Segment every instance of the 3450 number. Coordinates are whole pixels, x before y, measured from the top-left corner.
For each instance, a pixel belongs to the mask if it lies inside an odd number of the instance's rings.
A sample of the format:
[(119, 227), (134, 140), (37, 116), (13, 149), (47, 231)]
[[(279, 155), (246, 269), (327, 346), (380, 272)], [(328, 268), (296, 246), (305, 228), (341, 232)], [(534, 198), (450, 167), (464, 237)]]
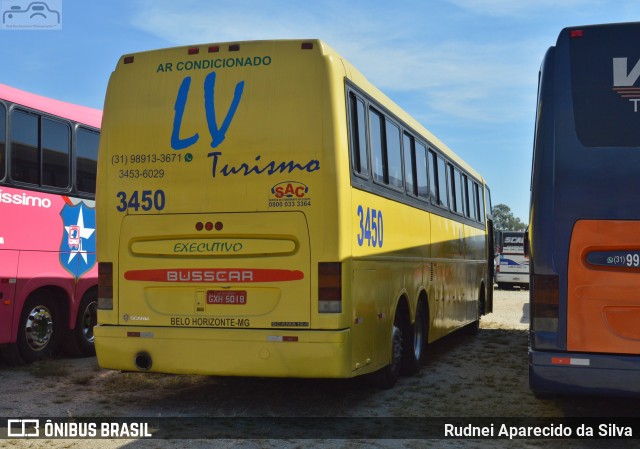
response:
[(367, 207), (366, 210), (362, 205), (358, 205), (357, 212), (359, 223), (359, 232), (357, 236), (357, 241), (359, 246), (364, 246), (366, 240), (367, 246), (382, 247), (384, 239), (384, 228), (382, 211)]
[(118, 212), (124, 212), (130, 209), (136, 211), (140, 210), (145, 211), (157, 210), (160, 211), (164, 209), (166, 201), (165, 198), (165, 194), (163, 190), (158, 190), (154, 191), (150, 190), (145, 190), (141, 191), (134, 191), (130, 193), (122, 191), (118, 192), (116, 195), (119, 200), (117, 207)]

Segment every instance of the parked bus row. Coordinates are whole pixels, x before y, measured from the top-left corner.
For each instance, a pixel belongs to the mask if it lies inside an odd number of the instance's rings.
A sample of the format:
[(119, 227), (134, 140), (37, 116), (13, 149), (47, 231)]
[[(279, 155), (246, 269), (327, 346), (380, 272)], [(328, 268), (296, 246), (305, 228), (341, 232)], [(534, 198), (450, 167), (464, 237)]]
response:
[[(5, 219), (0, 225), (0, 350), (9, 359), (31, 361), (48, 356), (62, 343), (69, 353), (91, 354), (94, 332), (98, 359), (103, 367), (133, 371), (291, 377), (350, 377), (367, 375), (384, 387), (392, 386), (400, 374), (419, 370), (427, 344), (461, 327), (476, 328), (481, 315), (492, 311), (494, 249), (489, 191), (483, 178), (433, 135), (368, 82), (358, 70), (322, 41), (291, 40), (198, 45), (124, 55), (109, 81), (98, 157), (99, 111), (75, 107), (3, 87), (0, 96), (0, 199)], [(540, 70), (532, 170), (530, 222), (526, 236), (500, 233), (501, 252), (523, 271), (510, 278), (502, 262), (495, 279), (501, 284), (531, 283), (530, 384), (534, 393), (638, 394), (640, 291), (640, 198), (633, 189), (640, 136), (638, 121), (640, 51), (632, 45), (640, 35), (640, 23), (566, 28), (546, 54)], [(98, 233), (99, 290), (96, 294), (95, 244)], [(97, 157), (98, 167), (97, 222), (93, 215)], [(522, 269), (528, 257), (530, 277)], [(96, 299), (99, 325), (94, 328)]]

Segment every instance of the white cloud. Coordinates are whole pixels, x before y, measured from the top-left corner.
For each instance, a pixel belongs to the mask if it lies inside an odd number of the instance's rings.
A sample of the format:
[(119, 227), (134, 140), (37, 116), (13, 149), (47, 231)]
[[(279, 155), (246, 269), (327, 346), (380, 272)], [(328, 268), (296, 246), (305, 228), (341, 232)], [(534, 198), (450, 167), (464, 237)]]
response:
[(446, 0), (451, 3), (465, 10), (467, 10), (479, 15), (497, 17), (515, 17), (520, 18), (545, 15), (548, 15), (550, 9), (565, 10), (588, 8), (597, 5), (603, 5), (603, 0), (564, 0), (560, 1), (556, 0)]

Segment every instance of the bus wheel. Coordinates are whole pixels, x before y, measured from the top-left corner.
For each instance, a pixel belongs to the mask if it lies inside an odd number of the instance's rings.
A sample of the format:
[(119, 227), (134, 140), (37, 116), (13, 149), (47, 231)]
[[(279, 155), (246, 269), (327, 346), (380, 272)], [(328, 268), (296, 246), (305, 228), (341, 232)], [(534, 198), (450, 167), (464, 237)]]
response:
[(415, 374), (420, 370), (425, 358), (428, 332), (428, 325), (423, 303), (419, 301), (417, 308), (415, 322), (411, 330), (412, 338), (405, 338), (404, 343), (402, 370), (404, 374)]
[(65, 350), (69, 355), (77, 357), (87, 357), (95, 354), (93, 327), (97, 324), (97, 294), (94, 289), (85, 294), (81, 302), (79, 307), (74, 330), (66, 334)]
[(401, 324), (401, 320), (398, 314), (396, 314), (391, 334), (391, 360), (389, 364), (383, 368), (371, 374), (370, 378), (371, 384), (382, 389), (388, 389), (394, 386), (399, 378), (402, 364), (403, 346), (403, 334)]
[(40, 292), (33, 295), (26, 301), (20, 318), (17, 341), (17, 348), (22, 359), (28, 363), (44, 359), (52, 355), (57, 348), (61, 329), (60, 317), (55, 303), (50, 296), (43, 292)]

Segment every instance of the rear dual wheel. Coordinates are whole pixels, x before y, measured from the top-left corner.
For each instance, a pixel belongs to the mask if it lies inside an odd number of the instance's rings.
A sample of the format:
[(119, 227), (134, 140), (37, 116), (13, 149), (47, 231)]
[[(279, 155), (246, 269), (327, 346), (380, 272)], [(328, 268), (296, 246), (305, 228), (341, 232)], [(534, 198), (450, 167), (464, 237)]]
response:
[(36, 292), (29, 297), (25, 303), (20, 318), (17, 339), (16, 343), (2, 348), (2, 354), (6, 361), (12, 364), (30, 363), (50, 357), (58, 347), (61, 333), (61, 316), (54, 300), (45, 292)]
[(419, 371), (425, 359), (428, 330), (428, 324), (423, 304), (419, 302), (414, 323), (412, 327), (409, 322), (409, 317), (397, 310), (391, 334), (391, 346), (390, 363), (380, 370), (371, 375), (372, 384), (383, 389), (389, 389), (396, 384), (401, 374), (413, 374)]

